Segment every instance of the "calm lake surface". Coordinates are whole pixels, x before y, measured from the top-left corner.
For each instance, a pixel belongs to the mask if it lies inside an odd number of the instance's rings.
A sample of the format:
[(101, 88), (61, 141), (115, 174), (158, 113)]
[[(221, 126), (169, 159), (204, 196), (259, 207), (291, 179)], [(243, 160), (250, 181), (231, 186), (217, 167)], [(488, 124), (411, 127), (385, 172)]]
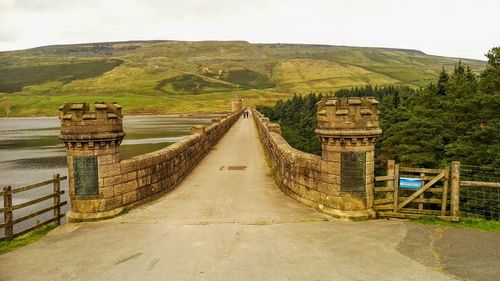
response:
[[(47, 118), (0, 118), (0, 188), (9, 185), (15, 188), (53, 178), (53, 174), (58, 173), (62, 176), (67, 175), (67, 165), (64, 148), (58, 137), (60, 129), (59, 118), (45, 117)], [(182, 139), (189, 134), (189, 129), (194, 125), (210, 123), (211, 118), (192, 118), (160, 116), (126, 116), (123, 121), (126, 136), (120, 147), (121, 160), (163, 148)], [(31, 200), (52, 192), (52, 185), (13, 195), (13, 203), (18, 204)], [(23, 224), (16, 225), (15, 233), (36, 223), (37, 219), (42, 221), (50, 216), (46, 215), (27, 221)], [(28, 213), (29, 209), (14, 210), (14, 219)], [(61, 183), (61, 188), (66, 191), (61, 201), (68, 200), (67, 195), (68, 184), (67, 180)], [(37, 210), (51, 205), (48, 201), (34, 206)], [(0, 198), (0, 207), (3, 207), (3, 198)], [(67, 212), (68, 206), (63, 206), (63, 212)], [(0, 238), (4, 233), (0, 228)], [(3, 221), (3, 215), (0, 214), (0, 221)]]

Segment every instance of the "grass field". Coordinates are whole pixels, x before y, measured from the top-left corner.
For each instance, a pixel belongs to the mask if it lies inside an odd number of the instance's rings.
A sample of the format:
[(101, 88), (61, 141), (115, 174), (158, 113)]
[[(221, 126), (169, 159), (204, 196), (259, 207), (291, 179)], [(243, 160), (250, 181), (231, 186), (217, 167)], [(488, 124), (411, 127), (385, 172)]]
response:
[(52, 81), (57, 81), (64, 84), (76, 80), (82, 80), (101, 75), (106, 72), (111, 70), (123, 62), (120, 60), (97, 60), (93, 61), (86, 61), (73, 63), (69, 63), (49, 65), (34, 65), (22, 67), (0, 69), (0, 91), (9, 92), (17, 92), (22, 90), (24, 86), (34, 85)]
[(491, 221), (483, 219), (471, 218), (461, 218), (459, 222), (451, 222), (442, 220), (436, 217), (429, 216), (429, 217), (425, 216), (411, 221), (417, 223), (433, 225), (454, 227), (467, 228), (484, 231), (500, 233), (500, 221)]
[[(124, 107), (124, 113), (159, 114), (225, 111), (229, 109), (229, 99), (237, 96), (245, 99), (246, 104), (273, 104), (277, 99), (289, 97), (295, 93), (302, 94), (312, 92), (330, 92), (342, 88), (370, 85), (408, 85), (414, 87), (422, 86), (435, 79), (442, 67), (452, 69), (459, 59), (433, 56), (414, 50), (290, 44), (252, 44), (241, 41), (216, 41), (194, 42), (164, 41), (142, 41), (135, 42), (99, 43), (75, 45), (51, 46), (19, 51), (0, 52), (0, 116), (36, 116), (57, 114), (57, 108), (65, 102), (86, 101), (116, 101)], [(463, 59), (477, 72), (486, 64), (482, 61)]]
[(35, 242), (43, 237), (51, 230), (56, 227), (53, 225), (48, 225), (40, 228), (30, 233), (20, 237), (14, 239), (10, 241), (4, 241), (0, 242), (0, 254), (1, 254), (12, 251), (18, 248), (25, 246), (34, 242)]
[(212, 81), (212, 79), (208, 79), (200, 75), (186, 74), (177, 76), (161, 80), (154, 88), (167, 94), (182, 94), (195, 95), (214, 92), (235, 90), (235, 87), (233, 85), (219, 81)]

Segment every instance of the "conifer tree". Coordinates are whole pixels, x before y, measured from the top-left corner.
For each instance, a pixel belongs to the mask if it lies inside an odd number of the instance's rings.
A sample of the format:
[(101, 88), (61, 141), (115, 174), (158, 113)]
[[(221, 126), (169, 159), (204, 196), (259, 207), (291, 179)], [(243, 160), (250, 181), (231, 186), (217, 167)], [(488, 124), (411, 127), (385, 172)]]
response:
[(443, 66), (442, 70), (439, 75), (438, 81), (438, 85), (437, 94), (441, 96), (445, 96), (446, 94), (446, 83), (448, 82), (449, 78), (448, 74), (444, 68)]

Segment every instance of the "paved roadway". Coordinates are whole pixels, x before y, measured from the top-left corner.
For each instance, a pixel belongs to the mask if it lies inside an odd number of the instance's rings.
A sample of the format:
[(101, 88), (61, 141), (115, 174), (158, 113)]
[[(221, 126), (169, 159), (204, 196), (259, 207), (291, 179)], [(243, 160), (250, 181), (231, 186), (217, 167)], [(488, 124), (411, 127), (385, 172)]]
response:
[[(476, 232), (470, 230), (469, 254), (459, 250), (447, 257), (449, 249), (438, 243), (447, 233), (461, 230), (421, 226), (399, 221), (377, 221), (353, 222), (332, 219), (293, 200), (281, 192), (272, 179), (252, 119), (240, 119), (189, 176), (173, 191), (154, 202), (141, 206), (116, 219), (94, 223), (65, 225), (53, 231), (36, 243), (0, 256), (0, 280), (420, 280), (456, 280), (456, 276), (478, 280), (491, 280), (500, 275), (498, 264), (499, 235), (483, 232), (477, 241)], [(460, 266), (469, 260), (471, 254), (490, 258), (470, 263), (472, 271)], [(476, 244), (485, 245), (479, 254), (474, 249)], [(460, 243), (462, 235), (454, 236)]]

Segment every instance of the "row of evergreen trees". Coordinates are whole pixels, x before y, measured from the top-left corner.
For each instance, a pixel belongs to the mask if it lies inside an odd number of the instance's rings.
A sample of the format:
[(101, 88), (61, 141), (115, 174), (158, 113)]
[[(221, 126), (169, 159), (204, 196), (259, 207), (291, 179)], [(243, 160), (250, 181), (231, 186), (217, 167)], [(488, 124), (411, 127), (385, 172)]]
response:
[[(378, 139), (376, 152), (378, 165), (391, 158), (406, 166), (433, 168), (443, 166), (455, 160), (466, 164), (492, 168), (500, 166), (500, 47), (495, 47), (487, 53), (488, 63), (486, 67), (479, 75), (475, 75), (470, 68), (459, 62), (450, 74), (443, 69), (437, 82), (420, 89), (414, 89), (407, 87), (377, 87), (367, 86), (363, 88), (345, 89), (336, 92), (335, 96), (372, 96), (380, 100), (381, 124), (384, 133)], [(279, 102), (273, 107), (259, 107), (258, 109), (272, 120), (281, 123), (284, 138), (295, 148), (315, 154), (321, 154), (320, 143), (314, 132), (316, 125), (316, 104), (324, 95), (312, 93), (304, 96), (294, 95), (291, 99)]]
[(322, 99), (325, 95), (321, 94), (312, 93), (304, 96), (296, 95), (285, 101), (279, 100), (274, 107), (258, 106), (257, 109), (272, 121), (277, 122), (281, 125), (282, 133), (283, 136), (291, 146), (299, 150), (314, 154), (321, 155), (321, 144), (314, 132), (316, 128), (316, 103)]

